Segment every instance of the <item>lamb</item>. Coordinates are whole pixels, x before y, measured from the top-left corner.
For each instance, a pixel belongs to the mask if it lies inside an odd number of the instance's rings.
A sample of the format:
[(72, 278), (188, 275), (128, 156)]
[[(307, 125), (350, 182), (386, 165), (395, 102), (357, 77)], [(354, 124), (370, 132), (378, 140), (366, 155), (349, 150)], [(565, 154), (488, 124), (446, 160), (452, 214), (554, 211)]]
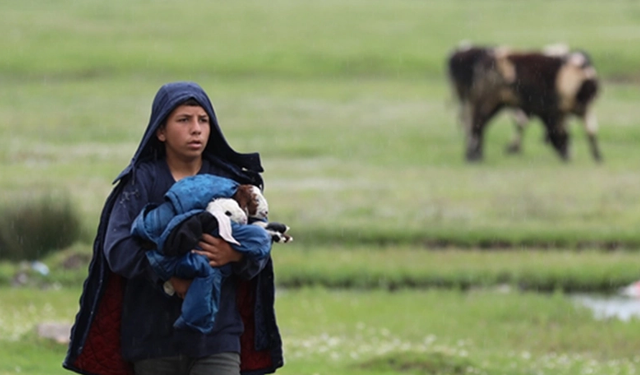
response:
[(239, 203), (235, 199), (231, 198), (218, 198), (211, 201), (206, 207), (206, 211), (215, 216), (220, 213), (224, 214), (226, 216), (233, 222), (240, 224), (248, 224), (248, 216), (244, 209), (240, 207)]
[(284, 224), (275, 222), (266, 222), (268, 217), (269, 209), (268, 202), (258, 187), (249, 184), (239, 185), (233, 198), (216, 198), (207, 204), (206, 211), (210, 213), (215, 217), (221, 212), (228, 217), (232, 221), (238, 224), (247, 224), (250, 217), (256, 220), (252, 224), (262, 226), (271, 236), (273, 241), (279, 243), (287, 243), (293, 241), (293, 237), (286, 233), (290, 228)]

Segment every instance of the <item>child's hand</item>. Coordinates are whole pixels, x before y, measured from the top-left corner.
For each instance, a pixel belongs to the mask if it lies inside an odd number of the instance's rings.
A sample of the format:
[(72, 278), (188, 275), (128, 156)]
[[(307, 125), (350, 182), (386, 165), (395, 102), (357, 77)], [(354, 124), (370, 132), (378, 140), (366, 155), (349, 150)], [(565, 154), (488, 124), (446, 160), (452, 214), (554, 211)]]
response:
[(192, 252), (205, 256), (209, 259), (209, 264), (213, 267), (218, 267), (223, 266), (231, 262), (236, 262), (242, 260), (242, 253), (235, 250), (224, 240), (205, 233), (202, 237), (202, 241), (198, 244), (202, 250), (193, 250)]
[(193, 280), (187, 279), (183, 279), (175, 277), (173, 277), (169, 280), (175, 292), (175, 293), (179, 298), (184, 299), (187, 292), (192, 281)]

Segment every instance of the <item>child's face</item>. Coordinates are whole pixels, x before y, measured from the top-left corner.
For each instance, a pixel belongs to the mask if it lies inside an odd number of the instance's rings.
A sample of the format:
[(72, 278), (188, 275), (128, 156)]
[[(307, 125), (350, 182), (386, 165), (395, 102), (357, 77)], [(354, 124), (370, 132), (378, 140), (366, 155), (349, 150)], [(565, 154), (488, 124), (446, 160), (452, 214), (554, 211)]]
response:
[(210, 133), (210, 118), (204, 109), (200, 106), (180, 105), (174, 109), (172, 113), (168, 116), (165, 126), (157, 130), (156, 134), (158, 139), (165, 144), (167, 154), (167, 158), (176, 158), (187, 161), (196, 158), (200, 158), (207, 144)]

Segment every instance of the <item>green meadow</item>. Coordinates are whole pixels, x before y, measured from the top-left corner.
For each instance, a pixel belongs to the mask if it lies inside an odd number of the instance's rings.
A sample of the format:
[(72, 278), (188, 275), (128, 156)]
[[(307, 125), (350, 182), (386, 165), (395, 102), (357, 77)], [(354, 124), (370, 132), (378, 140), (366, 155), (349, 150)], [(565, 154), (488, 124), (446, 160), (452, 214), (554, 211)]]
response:
[[(535, 2), (402, 1), (292, 2), (191, 2), (176, 3), (11, 1), (3, 4), (0, 49), (7, 52), (0, 59), (0, 162), (0, 184), (7, 198), (39, 187), (70, 190), (86, 218), (89, 238), (112, 179), (129, 161), (147, 123), (153, 96), (160, 85), (171, 80), (196, 80), (209, 92), (228, 141), (241, 152), (261, 151), (265, 169), (266, 191), (279, 220), (288, 222), (305, 242), (344, 241), (468, 245), (479, 243), (634, 246), (640, 242), (636, 229), (640, 221), (638, 175), (640, 128), (636, 126), (638, 90), (638, 6), (631, 2)], [(443, 69), (447, 53), (463, 38), (483, 43), (501, 43), (527, 48), (561, 41), (589, 51), (605, 83), (595, 109), (600, 123), (600, 140), (605, 162), (598, 166), (590, 159), (581, 123), (571, 122), (573, 161), (564, 165), (542, 140), (541, 126), (534, 122), (527, 132), (522, 156), (508, 157), (503, 150), (513, 130), (509, 119), (503, 114), (489, 128), (486, 138), (486, 161), (480, 165), (467, 165), (463, 159), (463, 141)]]
[[(117, 174), (129, 163), (147, 123), (154, 94), (164, 82), (193, 79), (208, 92), (227, 140), (238, 152), (260, 151), (272, 219), (289, 224), (294, 244), (273, 246), (279, 291), (277, 305), (287, 364), (278, 374), (633, 374), (640, 365), (640, 326), (638, 321), (596, 320), (588, 310), (576, 306), (565, 292), (586, 291), (612, 292), (640, 277), (636, 258), (640, 243), (640, 63), (640, 4), (630, 1), (399, 0), (293, 1), (147, 1), (7, 0), (0, 7), (0, 202), (13, 202), (51, 191), (70, 195), (84, 222), (82, 239), (65, 253), (88, 255), (102, 205)], [(603, 82), (595, 107), (604, 162), (597, 165), (590, 156), (582, 123), (570, 121), (572, 161), (564, 164), (543, 141), (542, 128), (536, 119), (526, 131), (522, 155), (505, 155), (504, 148), (515, 130), (506, 113), (491, 122), (485, 137), (485, 161), (471, 165), (463, 160), (463, 137), (444, 71), (446, 55), (462, 40), (531, 49), (560, 41), (589, 52)], [(66, 349), (35, 337), (32, 327), (45, 320), (72, 322), (86, 265), (69, 271), (61, 268), (59, 254), (46, 259), (52, 274), (23, 288), (10, 288), (15, 265), (0, 262), (0, 374), (63, 374), (60, 364)]]
[[(283, 334), (286, 364), (277, 374), (356, 374), (360, 375), (401, 374), (497, 374), (513, 375), (552, 374), (568, 375), (585, 373), (604, 374), (634, 374), (640, 363), (637, 351), (640, 344), (640, 325), (638, 321), (594, 320), (590, 311), (559, 294), (544, 295), (536, 293), (518, 294), (479, 290), (469, 292), (432, 290), (388, 292), (379, 290), (365, 293), (347, 290), (331, 291), (320, 287), (278, 291), (277, 305), (280, 329)], [(73, 313), (79, 289), (73, 289), (23, 290), (0, 289), (3, 302), (0, 309), (0, 374), (69, 374), (59, 366), (67, 347), (36, 338), (31, 327), (34, 321), (44, 322), (66, 320)]]

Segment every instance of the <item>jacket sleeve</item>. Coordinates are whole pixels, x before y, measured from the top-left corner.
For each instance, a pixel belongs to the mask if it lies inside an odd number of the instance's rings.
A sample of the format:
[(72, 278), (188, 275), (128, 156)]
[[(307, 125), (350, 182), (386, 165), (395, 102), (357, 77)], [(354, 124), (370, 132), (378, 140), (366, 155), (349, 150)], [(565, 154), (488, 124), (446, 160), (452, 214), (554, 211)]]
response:
[(146, 257), (142, 242), (131, 235), (131, 225), (133, 221), (148, 202), (148, 185), (152, 183), (149, 178), (143, 178), (136, 176), (128, 180), (116, 200), (110, 216), (105, 237), (104, 251), (108, 264), (112, 271), (128, 279), (143, 276), (150, 277), (152, 282), (159, 282), (158, 278), (152, 270)]

